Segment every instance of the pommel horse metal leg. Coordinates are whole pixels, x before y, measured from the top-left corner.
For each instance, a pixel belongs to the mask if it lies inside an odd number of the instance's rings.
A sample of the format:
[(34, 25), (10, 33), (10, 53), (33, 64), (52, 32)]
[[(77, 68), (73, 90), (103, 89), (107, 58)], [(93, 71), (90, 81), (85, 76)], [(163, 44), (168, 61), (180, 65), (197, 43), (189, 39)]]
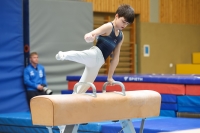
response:
[[(76, 125), (67, 125), (62, 127), (64, 128), (58, 128), (60, 129), (60, 133), (77, 133), (78, 131), (79, 124), (74, 124)], [(59, 125), (59, 127), (60, 127), (60, 126)]]
[(121, 123), (122, 129), (118, 132), (121, 133), (123, 131), (125, 133), (136, 133), (136, 132), (132, 123), (130, 119), (126, 120), (120, 120), (120, 125)]
[(145, 119), (147, 118), (143, 118), (141, 124), (140, 128), (140, 132), (138, 133), (143, 133), (144, 125)]
[[(79, 124), (74, 124), (76, 125), (68, 125), (64, 126), (66, 125), (58, 126), (58, 127), (60, 131), (60, 133), (77, 133), (78, 131)], [(53, 133), (53, 132), (52, 131), (52, 133)]]
[(72, 132), (73, 133), (77, 133), (78, 131), (79, 124), (75, 124), (73, 129)]
[(53, 133), (52, 128), (53, 127), (45, 127), (48, 129), (49, 133)]
[[(129, 119), (125, 120), (120, 120), (120, 125), (121, 123), (122, 129), (118, 132), (121, 133), (123, 131), (125, 133), (136, 133), (136, 132), (131, 120)], [(143, 133), (145, 119), (146, 118), (142, 119), (140, 128), (140, 132), (138, 133)]]

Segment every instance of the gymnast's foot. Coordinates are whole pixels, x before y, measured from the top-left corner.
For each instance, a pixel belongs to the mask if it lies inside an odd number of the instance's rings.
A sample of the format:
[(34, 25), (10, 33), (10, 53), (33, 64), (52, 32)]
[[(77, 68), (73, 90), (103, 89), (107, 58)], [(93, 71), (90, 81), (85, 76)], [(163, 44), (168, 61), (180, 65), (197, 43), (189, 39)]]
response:
[(62, 51), (59, 51), (57, 55), (56, 53), (55, 59), (56, 57), (56, 60), (64, 60), (65, 58), (65, 56)]

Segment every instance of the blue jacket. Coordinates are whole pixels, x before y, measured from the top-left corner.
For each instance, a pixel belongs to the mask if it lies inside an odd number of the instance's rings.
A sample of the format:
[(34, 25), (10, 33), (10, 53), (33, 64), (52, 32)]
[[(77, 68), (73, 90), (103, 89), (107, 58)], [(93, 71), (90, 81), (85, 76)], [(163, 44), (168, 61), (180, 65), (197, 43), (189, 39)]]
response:
[(43, 66), (39, 64), (37, 66), (37, 71), (31, 64), (27, 66), (24, 70), (24, 84), (26, 85), (26, 89), (29, 90), (37, 90), (37, 87), (40, 83), (40, 85), (43, 84), (47, 86), (46, 77), (45, 70)]

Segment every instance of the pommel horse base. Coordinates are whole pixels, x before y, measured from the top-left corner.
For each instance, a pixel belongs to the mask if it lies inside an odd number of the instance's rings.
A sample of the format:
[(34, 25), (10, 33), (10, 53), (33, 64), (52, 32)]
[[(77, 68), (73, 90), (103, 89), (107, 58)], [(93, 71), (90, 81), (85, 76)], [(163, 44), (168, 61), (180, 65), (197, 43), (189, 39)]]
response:
[[(91, 83), (86, 83), (78, 82), (74, 87), (74, 94), (58, 95), (47, 95), (37, 96), (31, 99), (30, 106), (31, 107), (32, 123), (35, 125), (42, 125), (47, 127), (50, 133), (52, 133), (51, 126), (70, 125), (75, 125), (71, 133), (77, 133), (79, 124), (84, 123), (96, 122), (107, 121), (119, 120), (121, 124), (123, 132), (126, 133), (136, 133), (134, 128), (130, 119), (137, 118), (143, 118), (140, 130), (140, 133), (144, 132), (143, 131), (144, 122), (145, 118), (150, 117), (159, 116), (160, 110), (161, 98), (160, 94), (154, 91), (149, 90), (131, 91), (125, 91), (124, 85), (120, 82), (114, 82), (122, 87), (122, 92), (106, 92), (106, 87), (108, 83), (106, 82), (103, 86), (103, 93), (96, 93), (96, 87)], [(93, 93), (91, 94), (86, 93), (78, 94), (76, 92), (77, 86), (84, 84), (88, 84), (92, 87)]]

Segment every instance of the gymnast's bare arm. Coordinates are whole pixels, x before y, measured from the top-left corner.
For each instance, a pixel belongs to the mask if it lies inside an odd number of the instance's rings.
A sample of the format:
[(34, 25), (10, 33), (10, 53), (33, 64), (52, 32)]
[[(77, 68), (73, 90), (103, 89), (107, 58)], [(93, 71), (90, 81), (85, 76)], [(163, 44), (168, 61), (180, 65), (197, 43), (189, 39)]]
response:
[(109, 85), (113, 85), (114, 79), (112, 77), (117, 66), (119, 61), (120, 52), (121, 46), (123, 42), (124, 38), (123, 34), (122, 33), (122, 38), (121, 42), (117, 45), (113, 52), (113, 56), (110, 64), (108, 75), (108, 79), (107, 80), (109, 83)]
[(87, 43), (92, 42), (95, 40), (96, 36), (102, 35), (107, 36), (111, 33), (112, 28), (112, 24), (111, 23), (107, 23), (94, 30), (86, 34), (85, 34), (84, 38)]

